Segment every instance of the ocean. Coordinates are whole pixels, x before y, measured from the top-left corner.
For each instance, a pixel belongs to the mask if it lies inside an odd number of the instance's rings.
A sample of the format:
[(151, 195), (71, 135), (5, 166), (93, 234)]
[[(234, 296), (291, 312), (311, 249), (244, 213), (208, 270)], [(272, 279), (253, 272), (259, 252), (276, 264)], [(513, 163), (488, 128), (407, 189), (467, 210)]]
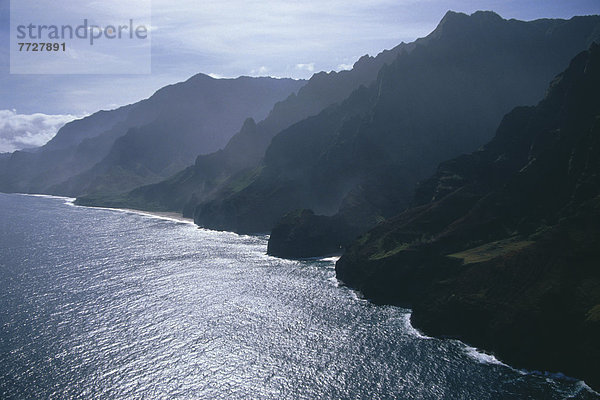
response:
[(200, 229), (190, 222), (125, 210), (110, 210), (74, 206), (69, 198), (0, 194), (0, 399), (432, 399), (595, 399), (600, 397), (580, 381), (557, 374), (517, 370), (459, 341), (426, 337), (410, 326), (410, 309), (374, 305), (335, 280), (334, 259), (284, 260), (266, 255), (267, 236), (246, 236)]

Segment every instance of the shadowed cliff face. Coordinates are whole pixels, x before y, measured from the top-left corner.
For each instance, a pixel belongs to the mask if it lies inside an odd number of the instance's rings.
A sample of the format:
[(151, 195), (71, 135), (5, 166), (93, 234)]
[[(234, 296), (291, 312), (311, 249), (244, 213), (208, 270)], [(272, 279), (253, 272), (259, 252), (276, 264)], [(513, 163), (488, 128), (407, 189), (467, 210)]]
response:
[(337, 277), (377, 301), (410, 304), (414, 309), (413, 324), (431, 334), (454, 336), (494, 352), (502, 359), (520, 367), (558, 371), (581, 378), (596, 388), (600, 387), (600, 373), (597, 368), (600, 362), (600, 313), (600, 166), (600, 46), (595, 45), (574, 58), (568, 69), (553, 81), (544, 100), (535, 107), (518, 107), (504, 118), (493, 140), (479, 151), (442, 163), (434, 176), (418, 188), (414, 207), (366, 233), (352, 245), (336, 265)]
[(35, 192), (68, 195), (73, 196), (88, 193), (109, 193), (129, 190), (140, 185), (164, 179), (192, 163), (198, 154), (211, 153), (224, 146), (247, 117), (264, 118), (276, 102), (285, 98), (300, 88), (305, 82), (286, 79), (240, 77), (236, 79), (217, 80), (205, 75), (199, 74), (186, 81), (162, 88), (148, 99), (113, 111), (102, 111), (78, 121), (65, 125), (50, 142), (35, 153), (16, 152), (6, 161), (0, 165), (0, 191)]
[[(336, 217), (357, 232), (363, 232), (380, 221), (396, 214), (410, 204), (417, 182), (431, 175), (440, 161), (476, 149), (490, 139), (503, 115), (518, 104), (534, 104), (543, 94), (548, 81), (565, 68), (576, 53), (588, 47), (599, 23), (597, 17), (574, 19), (569, 21), (549, 20), (526, 22), (504, 20), (493, 13), (480, 12), (472, 15), (449, 13), (432, 34), (416, 43), (410, 52), (401, 53), (393, 63), (382, 68), (374, 85), (357, 90), (343, 102), (284, 130), (274, 137), (254, 178), (241, 180), (236, 191), (224, 191), (210, 199), (198, 202), (194, 216), (197, 223), (205, 227), (243, 232), (269, 231), (284, 214), (299, 208), (311, 209), (317, 214)], [(287, 240), (291, 245), (306, 238), (293, 236)], [(309, 228), (296, 231), (311, 234)], [(347, 243), (336, 241), (332, 247)]]

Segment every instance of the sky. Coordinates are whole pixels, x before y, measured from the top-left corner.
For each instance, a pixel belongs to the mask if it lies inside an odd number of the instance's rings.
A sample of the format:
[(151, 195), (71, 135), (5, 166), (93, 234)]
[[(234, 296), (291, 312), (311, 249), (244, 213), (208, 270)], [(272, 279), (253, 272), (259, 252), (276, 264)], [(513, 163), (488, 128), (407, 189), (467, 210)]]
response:
[[(348, 69), (363, 54), (375, 55), (402, 42), (410, 42), (431, 32), (448, 10), (470, 13), (479, 10), (493, 10), (503, 17), (530, 20), (541, 18), (570, 18), (575, 15), (600, 14), (600, 1), (596, 0), (366, 0), (228, 0), (207, 1), (187, 0), (152, 0), (151, 73), (138, 75), (105, 74), (101, 75), (28, 75), (10, 74), (9, 42), (10, 0), (0, 0), (0, 152), (11, 151), (26, 146), (43, 144), (64, 122), (104, 109), (111, 109), (147, 98), (162, 86), (185, 80), (200, 71), (214, 77), (261, 76), (286, 77), (307, 79), (315, 72)], [(103, 2), (117, 2), (125, 7), (132, 2), (117, 0), (103, 0)], [(69, 9), (64, 9), (60, 13), (68, 17)], [(35, 7), (31, 12), (35, 20)]]

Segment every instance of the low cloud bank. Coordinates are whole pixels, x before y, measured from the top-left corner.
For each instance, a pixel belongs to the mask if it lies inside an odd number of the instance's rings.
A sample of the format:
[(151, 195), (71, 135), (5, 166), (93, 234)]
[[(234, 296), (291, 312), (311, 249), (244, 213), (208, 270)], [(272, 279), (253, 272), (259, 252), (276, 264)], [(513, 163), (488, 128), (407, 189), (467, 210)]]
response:
[(42, 146), (55, 136), (58, 130), (65, 124), (79, 117), (74, 115), (49, 115), (40, 113), (30, 114), (19, 114), (14, 110), (0, 110), (0, 153), (11, 152), (19, 150)]

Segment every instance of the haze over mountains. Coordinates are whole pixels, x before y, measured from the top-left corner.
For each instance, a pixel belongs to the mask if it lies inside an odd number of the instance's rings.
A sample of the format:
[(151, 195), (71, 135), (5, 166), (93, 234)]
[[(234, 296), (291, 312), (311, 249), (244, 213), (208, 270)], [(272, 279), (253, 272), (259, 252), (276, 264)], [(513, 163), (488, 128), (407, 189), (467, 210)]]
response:
[(201, 73), (186, 81), (162, 88), (148, 99), (111, 111), (101, 111), (85, 118), (66, 124), (51, 141), (34, 153), (18, 152), (2, 159), (0, 165), (0, 190), (8, 192), (48, 193), (72, 196), (101, 191), (105, 193), (121, 192), (145, 184), (162, 180), (192, 163), (198, 154), (213, 152), (224, 146), (249, 116), (264, 118), (276, 102), (284, 99), (301, 87), (304, 82), (288, 79), (258, 78), (214, 79)]
[[(576, 18), (569, 21), (543, 20), (530, 22), (508, 21), (491, 12), (478, 12), (471, 16), (449, 12), (432, 34), (412, 45), (405, 46), (392, 63), (382, 68), (374, 84), (357, 89), (346, 100), (284, 130), (274, 137), (260, 165), (245, 175), (230, 180), (228, 187), (207, 200), (196, 201), (193, 215), (197, 224), (210, 228), (248, 232), (270, 231), (283, 215), (296, 209), (309, 209), (318, 214), (335, 215), (331, 223), (342, 229), (336, 241), (316, 239), (321, 245), (313, 253), (302, 248), (306, 235), (325, 229), (322, 219), (318, 228), (302, 227), (285, 236), (290, 246), (282, 245), (280, 253), (271, 245), (269, 253), (286, 256), (316, 256), (339, 249), (350, 238), (408, 206), (417, 182), (429, 176), (441, 160), (476, 149), (490, 139), (502, 116), (517, 104), (533, 104), (543, 95), (548, 81), (563, 69), (577, 52), (586, 48), (598, 35), (599, 17)], [(311, 223), (301, 219), (295, 226)]]
[(297, 95), (292, 95), (284, 101), (278, 103), (264, 120), (257, 122), (253, 119), (246, 120), (240, 131), (229, 142), (222, 151), (199, 156), (194, 165), (158, 184), (141, 187), (121, 196), (89, 195), (79, 199), (80, 204), (99, 205), (118, 207), (128, 206), (150, 210), (171, 211), (183, 211), (184, 215), (192, 217), (197, 203), (244, 188), (242, 183), (254, 176), (254, 169), (259, 165), (272, 138), (282, 130), (308, 117), (317, 114), (325, 108), (344, 99), (360, 86), (369, 84), (375, 80), (378, 72), (382, 66), (393, 61), (401, 50), (410, 50), (413, 45), (400, 44), (393, 49), (384, 51), (375, 57), (364, 56), (355, 63), (352, 70), (326, 73), (322, 72), (316, 74), (298, 91)]
[[(335, 217), (330, 221), (321, 217), (318, 227), (311, 227), (308, 219), (295, 220), (290, 229), (279, 229), (269, 252), (290, 256), (313, 256), (333, 251), (376, 223), (401, 211), (409, 204), (416, 183), (431, 174), (439, 161), (475, 149), (489, 140), (502, 116), (517, 104), (533, 104), (543, 95), (547, 82), (565, 67), (576, 53), (588, 47), (600, 34), (598, 17), (579, 17), (568, 20), (508, 21), (491, 12), (477, 12), (471, 16), (449, 12), (432, 34), (411, 44), (403, 44), (374, 58), (361, 58), (352, 71), (315, 75), (298, 94), (277, 105), (265, 121), (248, 120), (223, 151), (198, 157), (195, 165), (158, 184), (139, 188), (125, 195), (92, 194), (79, 200), (81, 204), (136, 207), (145, 209), (182, 211), (204, 227), (242, 232), (269, 232), (285, 214), (296, 209), (310, 209), (316, 213)], [(310, 249), (311, 234), (324, 229), (331, 232), (325, 242), (317, 238), (320, 245)]]

